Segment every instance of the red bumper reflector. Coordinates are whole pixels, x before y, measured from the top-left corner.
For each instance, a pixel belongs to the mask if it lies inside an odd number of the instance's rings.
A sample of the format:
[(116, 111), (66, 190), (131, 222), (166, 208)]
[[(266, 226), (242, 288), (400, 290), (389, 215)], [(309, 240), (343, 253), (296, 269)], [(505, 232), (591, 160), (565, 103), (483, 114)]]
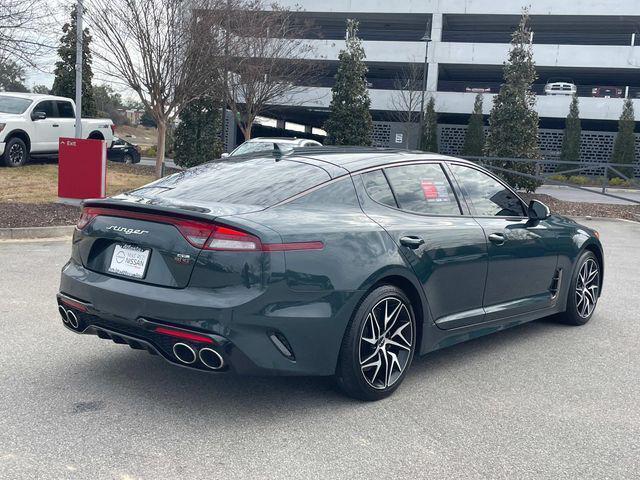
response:
[(154, 331), (160, 334), (182, 339), (189, 340), (196, 342), (212, 344), (215, 342), (211, 338), (193, 333), (180, 330), (176, 330), (162, 327), (156, 327)]
[(87, 312), (88, 310), (87, 306), (80, 302), (72, 300), (72, 299), (60, 297), (59, 299), (61, 303), (62, 303), (68, 307), (77, 309), (78, 310), (83, 312)]
[(264, 251), (284, 251), (307, 250), (322, 250), (324, 247), (324, 243), (320, 241), (314, 241), (310, 242), (299, 242), (271, 244), (263, 244), (262, 246)]

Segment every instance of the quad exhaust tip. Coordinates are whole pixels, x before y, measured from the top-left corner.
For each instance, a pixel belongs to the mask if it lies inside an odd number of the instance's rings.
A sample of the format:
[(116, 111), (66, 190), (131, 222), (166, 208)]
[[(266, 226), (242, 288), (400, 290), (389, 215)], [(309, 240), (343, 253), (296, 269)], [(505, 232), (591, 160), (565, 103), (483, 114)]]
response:
[(208, 368), (213, 370), (217, 370), (221, 369), (224, 365), (224, 361), (221, 355), (216, 351), (210, 348), (204, 348), (199, 351), (199, 357), (202, 364)]
[(58, 309), (64, 323), (70, 326), (75, 329), (79, 329), (79, 321), (77, 315), (73, 311), (69, 309), (69, 310), (65, 309), (62, 305), (58, 305)]
[(68, 324), (69, 321), (66, 309), (61, 305), (59, 305), (58, 308), (60, 314), (62, 318), (62, 321), (66, 324)]
[(185, 364), (194, 364), (197, 358), (197, 355), (194, 349), (188, 345), (184, 343), (177, 343), (173, 345), (173, 352), (175, 357), (181, 362)]
[(67, 318), (70, 325), (75, 329), (79, 328), (79, 323), (78, 319), (76, 315), (72, 310), (68, 310), (67, 313)]

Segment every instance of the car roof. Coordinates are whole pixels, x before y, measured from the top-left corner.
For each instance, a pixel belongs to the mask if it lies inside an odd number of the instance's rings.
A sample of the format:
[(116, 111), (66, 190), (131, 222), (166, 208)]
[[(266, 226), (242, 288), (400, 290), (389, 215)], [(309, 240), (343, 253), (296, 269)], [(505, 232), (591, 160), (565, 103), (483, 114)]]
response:
[(24, 92), (0, 92), (0, 95), (5, 96), (9, 96), (18, 98), (22, 98), (32, 100), (57, 100), (72, 101), (72, 99), (64, 97), (57, 96), (45, 94), (39, 94)]
[(352, 173), (366, 169), (421, 160), (456, 161), (472, 164), (472, 162), (453, 157), (426, 152), (394, 149), (349, 147), (306, 147), (302, 149), (295, 149), (282, 158), (289, 160), (310, 163), (325, 168), (332, 177), (343, 175), (347, 172)]
[(295, 144), (300, 144), (308, 141), (317, 142), (312, 139), (292, 137), (256, 137), (246, 141), (245, 143), (270, 143)]

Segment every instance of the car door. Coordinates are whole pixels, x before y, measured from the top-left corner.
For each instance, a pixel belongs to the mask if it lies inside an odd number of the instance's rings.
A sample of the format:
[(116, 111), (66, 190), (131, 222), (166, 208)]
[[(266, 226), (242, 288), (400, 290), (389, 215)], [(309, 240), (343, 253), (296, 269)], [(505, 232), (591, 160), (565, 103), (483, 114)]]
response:
[(71, 138), (75, 137), (75, 113), (73, 105), (70, 101), (56, 101), (57, 107), (57, 116), (59, 127), (59, 137)]
[(484, 321), (482, 304), (487, 268), (487, 252), (485, 236), (481, 227), (469, 216), (462, 215), (461, 206), (440, 163), (431, 162), (389, 167), (379, 170), (363, 173), (361, 179), (369, 200), (362, 203), (364, 211), (391, 235), (423, 286), (433, 320), (440, 328), (448, 329)]
[[(32, 110), (32, 118), (35, 135), (31, 145), (31, 152), (56, 152), (58, 149), (59, 123), (59, 119), (56, 118), (57, 114), (55, 102), (50, 100), (45, 100), (38, 103)], [(45, 119), (35, 120), (33, 114), (35, 112), (43, 112), (47, 115)]]
[(449, 167), (475, 219), (482, 226), (488, 241), (488, 271), (483, 303), (487, 321), (503, 318), (550, 306), (553, 299), (552, 290), (557, 273), (557, 252), (553, 246), (557, 233), (546, 221), (533, 221), (528, 218), (526, 205), (512, 190), (496, 177), (467, 164), (450, 163)]

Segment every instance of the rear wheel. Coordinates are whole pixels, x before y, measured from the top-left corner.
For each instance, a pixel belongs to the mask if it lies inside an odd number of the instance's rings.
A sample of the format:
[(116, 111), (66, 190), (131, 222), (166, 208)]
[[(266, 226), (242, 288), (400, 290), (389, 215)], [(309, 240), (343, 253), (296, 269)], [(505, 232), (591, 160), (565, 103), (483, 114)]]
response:
[(599, 296), (600, 284), (600, 265), (595, 255), (590, 251), (586, 251), (581, 254), (578, 260), (572, 276), (567, 299), (567, 307), (565, 312), (560, 316), (560, 320), (565, 323), (573, 325), (584, 325), (590, 320), (595, 310)]
[(336, 375), (337, 384), (344, 393), (355, 398), (369, 401), (380, 400), (392, 394), (399, 386), (404, 378), (413, 358), (416, 340), (416, 331), (415, 316), (410, 302), (404, 292), (395, 286), (385, 285), (375, 289), (363, 301), (350, 322), (343, 340)]
[(129, 154), (125, 154), (123, 157), (123, 162), (126, 164), (133, 164), (133, 157)]
[(24, 165), (28, 159), (28, 150), (23, 140), (17, 137), (15, 137), (8, 140), (5, 145), (5, 150), (2, 158), (5, 166), (10, 167), (18, 167)]

